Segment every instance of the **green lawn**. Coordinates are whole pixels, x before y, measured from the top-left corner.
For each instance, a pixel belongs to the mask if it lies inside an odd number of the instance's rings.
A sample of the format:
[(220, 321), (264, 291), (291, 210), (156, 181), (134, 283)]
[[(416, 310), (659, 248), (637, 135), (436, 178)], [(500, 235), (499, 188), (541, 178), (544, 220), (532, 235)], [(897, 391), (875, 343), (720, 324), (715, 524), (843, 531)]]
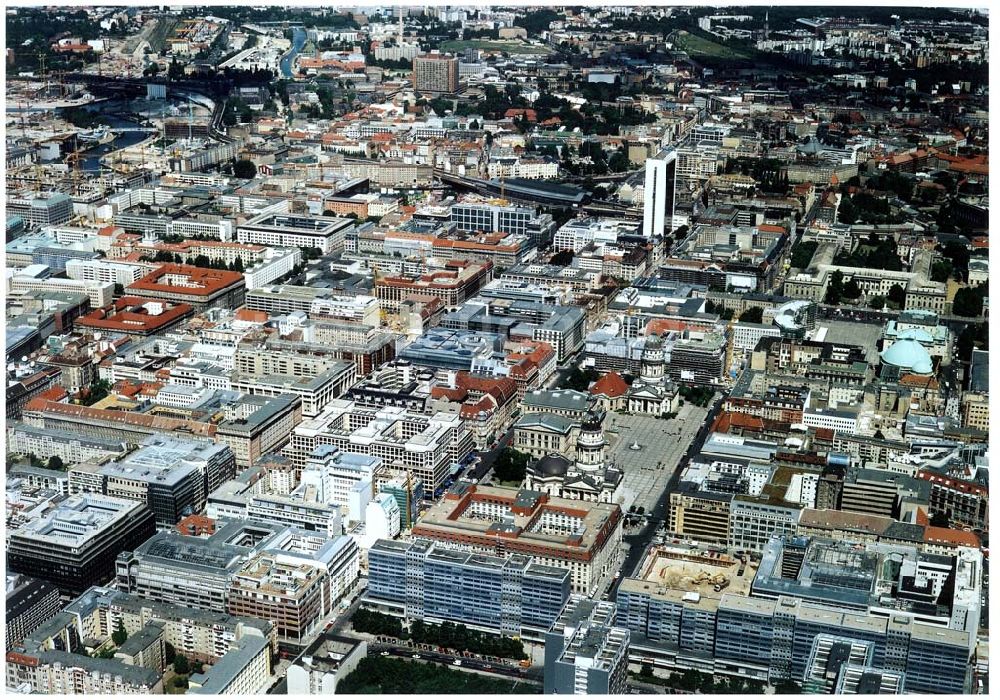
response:
[(751, 53), (740, 48), (733, 48), (690, 33), (677, 33), (674, 44), (676, 49), (686, 52), (692, 57), (703, 56), (720, 58), (747, 59), (754, 58)]
[(455, 40), (442, 42), (440, 49), (444, 52), (458, 52), (468, 48), (473, 48), (488, 51), (504, 51), (511, 54), (547, 54), (552, 52), (543, 47), (525, 44), (519, 41), (504, 41), (482, 40)]

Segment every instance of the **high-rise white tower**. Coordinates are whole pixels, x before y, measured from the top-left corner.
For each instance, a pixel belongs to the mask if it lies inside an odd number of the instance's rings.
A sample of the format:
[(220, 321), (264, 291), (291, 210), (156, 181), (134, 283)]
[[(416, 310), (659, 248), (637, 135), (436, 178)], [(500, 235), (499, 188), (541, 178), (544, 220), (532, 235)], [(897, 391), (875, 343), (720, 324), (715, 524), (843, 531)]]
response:
[(676, 151), (670, 150), (663, 159), (647, 159), (645, 165), (643, 232), (644, 237), (650, 238), (672, 232), (675, 193)]

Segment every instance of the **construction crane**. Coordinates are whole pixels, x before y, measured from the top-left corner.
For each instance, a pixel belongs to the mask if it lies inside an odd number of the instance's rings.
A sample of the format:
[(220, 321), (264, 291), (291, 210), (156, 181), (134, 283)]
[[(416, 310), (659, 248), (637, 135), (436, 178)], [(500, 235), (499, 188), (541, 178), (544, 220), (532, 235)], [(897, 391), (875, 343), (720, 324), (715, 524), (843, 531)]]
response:
[(728, 336), (727, 343), (727, 349), (725, 371), (729, 374), (732, 370), (732, 359), (734, 347), (734, 340), (733, 327), (735, 324), (735, 314), (728, 321), (726, 332)]
[(406, 518), (407, 524), (407, 529), (409, 529), (412, 525), (411, 521), (414, 519), (414, 515), (411, 511), (413, 505), (412, 490), (412, 470), (406, 470), (406, 482), (405, 489), (407, 501), (406, 509), (408, 517)]
[(19, 103), (20, 108), (20, 112), (21, 134), (23, 140), (27, 138), (25, 115), (26, 114), (24, 101)]
[(79, 140), (77, 137), (75, 150), (68, 155), (67, 160), (71, 165), (73, 170), (72, 175), (72, 191), (74, 196), (78, 196), (80, 192), (81, 170), (81, 152), (79, 145)]
[(46, 78), (45, 87), (46, 97), (48, 94), (48, 85), (46, 67), (47, 56), (43, 51), (39, 51), (37, 55), (39, 60), (39, 67), (40, 73), (43, 78)]

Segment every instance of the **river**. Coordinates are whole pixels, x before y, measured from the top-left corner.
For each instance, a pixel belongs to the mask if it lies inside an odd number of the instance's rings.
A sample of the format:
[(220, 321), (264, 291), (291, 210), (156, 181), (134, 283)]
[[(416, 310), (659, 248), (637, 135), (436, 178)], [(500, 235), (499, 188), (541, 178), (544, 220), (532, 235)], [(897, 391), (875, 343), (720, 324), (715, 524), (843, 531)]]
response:
[[(149, 137), (150, 134), (142, 132), (118, 133), (113, 141), (99, 146), (92, 150), (86, 152), (80, 168), (85, 171), (100, 171), (100, 158), (111, 152), (134, 145)], [(137, 123), (114, 116), (104, 115), (105, 121), (111, 129), (135, 127)]]
[(301, 27), (295, 27), (293, 30), (293, 38), (292, 47), (286, 55), (280, 60), (280, 66), (281, 72), (284, 77), (289, 79), (293, 77), (292, 68), (296, 57), (306, 42), (307, 35), (305, 29)]
[[(81, 165), (81, 170), (98, 172), (101, 168), (100, 159), (111, 152), (134, 145), (149, 137), (150, 134), (142, 132), (117, 133), (116, 138), (112, 141), (85, 152)], [(113, 130), (117, 129), (132, 128), (140, 125), (135, 121), (116, 116), (116, 112), (130, 112), (128, 103), (120, 100), (101, 100), (84, 107), (89, 111), (101, 113), (103, 122)]]

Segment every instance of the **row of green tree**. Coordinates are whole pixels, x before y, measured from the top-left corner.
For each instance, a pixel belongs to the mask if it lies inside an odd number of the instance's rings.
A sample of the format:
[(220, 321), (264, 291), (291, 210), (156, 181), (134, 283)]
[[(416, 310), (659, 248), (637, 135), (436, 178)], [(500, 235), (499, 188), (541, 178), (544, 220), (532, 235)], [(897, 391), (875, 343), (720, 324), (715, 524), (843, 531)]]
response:
[(590, 159), (589, 163), (580, 161), (573, 158), (571, 145), (566, 147), (566, 154), (562, 163), (562, 168), (575, 175), (604, 175), (610, 172), (615, 173), (628, 171), (632, 166), (624, 146), (612, 151), (610, 156), (599, 141), (585, 141), (579, 146), (578, 154), (581, 159)]
[(888, 198), (865, 191), (861, 191), (853, 194), (843, 193), (838, 212), (838, 222), (846, 224), (862, 223), (867, 224), (891, 224), (903, 222), (901, 215), (893, 214)]
[(505, 447), (498, 456), (493, 468), (494, 474), (497, 480), (504, 482), (522, 482), (525, 477), (527, 466), (532, 460), (531, 456), (509, 447)]
[(582, 369), (579, 367), (574, 366), (561, 385), (565, 388), (577, 391), (586, 392), (589, 388), (590, 384), (598, 380), (601, 376), (599, 372), (591, 368)]
[(989, 324), (985, 322), (967, 324), (959, 335), (956, 344), (959, 360), (966, 362), (971, 361), (972, 353), (973, 349), (988, 351), (989, 347)]
[(818, 242), (814, 241), (803, 241), (794, 246), (790, 253), (789, 263), (791, 268), (803, 269), (807, 268), (818, 246)]
[(726, 320), (727, 321), (732, 319), (734, 315), (734, 311), (722, 304), (710, 300), (706, 300), (705, 311), (706, 313), (710, 313), (718, 314), (722, 320)]
[(75, 126), (82, 129), (91, 129), (101, 124), (107, 123), (107, 119), (100, 114), (81, 107), (72, 106), (63, 108), (62, 113), (63, 118)]
[[(711, 300), (706, 300), (706, 313), (713, 313), (717, 314), (724, 320), (728, 320), (732, 319), (734, 315), (734, 311), (723, 304), (714, 302)], [(740, 314), (738, 320), (742, 322), (760, 324), (763, 320), (763, 309), (760, 307), (750, 307)]]
[(724, 169), (726, 174), (740, 174), (752, 177), (761, 191), (774, 194), (786, 194), (789, 188), (789, 180), (787, 171), (782, 162), (776, 159), (766, 158), (739, 157), (727, 159)]
[(408, 631), (399, 619), (374, 611), (359, 609), (354, 614), (351, 620), (353, 629), (358, 632), (407, 640), (415, 644), (427, 644), (461, 652), (469, 652), (485, 656), (492, 656), (519, 660), (527, 658), (521, 642), (507, 637), (482, 633), (468, 628), (464, 625), (448, 622), (438, 625), (426, 623), (418, 620), (412, 622)]
[(102, 379), (95, 379), (87, 388), (81, 391), (81, 396), (78, 400), (79, 405), (89, 406), (94, 405), (108, 396), (111, 390), (112, 386), (108, 380)]
[(62, 471), (66, 468), (62, 458), (56, 455), (50, 456), (46, 463), (33, 453), (22, 454), (18, 460), (12, 452), (6, 462), (8, 469), (18, 462), (27, 461), (31, 467), (40, 468), (45, 468), (56, 471)]
[[(297, 8), (263, 5), (225, 5), (212, 8), (212, 14), (235, 23), (286, 22), (292, 24), (303, 24), (310, 27), (320, 27), (326, 29), (359, 29), (360, 26), (351, 13), (335, 8), (305, 7)], [(196, 7), (186, 11), (193, 17), (204, 16), (204, 7)]]
[(656, 122), (656, 116), (633, 106), (601, 105), (589, 102), (577, 109), (566, 100), (546, 91), (547, 86), (540, 84), (539, 88), (542, 93), (532, 104), (522, 95), (520, 85), (507, 85), (502, 92), (493, 86), (486, 86), (481, 100), (459, 102), (454, 113), (459, 116), (481, 115), (490, 119), (501, 119), (509, 109), (534, 109), (539, 123), (556, 116), (567, 129), (579, 128), (582, 133), (601, 135), (618, 135), (622, 125), (636, 125)]
[(366, 65), (381, 67), (385, 69), (406, 70), (412, 69), (412, 59), (376, 59), (372, 57), (368, 57), (366, 60)]
[(899, 256), (896, 242), (892, 236), (879, 237), (872, 232), (865, 242), (857, 246), (854, 250), (849, 252), (843, 251), (838, 252), (833, 261), (835, 265), (895, 271), (901, 271), (903, 267), (902, 261)]
[(680, 396), (692, 403), (699, 406), (704, 407), (708, 405), (715, 393), (713, 389), (705, 387), (682, 385), (677, 389)]
[(954, 297), (952, 310), (954, 315), (976, 318), (982, 317), (985, 299), (988, 295), (988, 285), (984, 284), (976, 287), (964, 287), (959, 289)]
[(222, 119), (223, 124), (228, 127), (233, 125), (252, 123), (254, 116), (253, 110), (245, 101), (240, 98), (231, 98), (226, 104)]
[(370, 656), (360, 660), (356, 668), (337, 684), (337, 694), (420, 695), (462, 695), (466, 696), (539, 693), (541, 688), (536, 685), (494, 678), (480, 674), (466, 673), (437, 665), (414, 662), (392, 657)]
[(838, 305), (845, 301), (852, 301), (862, 297), (862, 290), (856, 281), (853, 278), (845, 283), (843, 271), (835, 270), (831, 273), (825, 296), (825, 303), (832, 305)]
[(237, 258), (231, 263), (227, 263), (221, 258), (210, 258), (203, 254), (199, 254), (190, 262), (186, 262), (186, 257), (178, 253), (177, 254), (162, 250), (158, 250), (154, 256), (143, 255), (141, 259), (152, 262), (161, 262), (183, 264), (190, 264), (200, 268), (224, 270), (239, 272), (244, 272), (245, 268), (241, 258)]
[(469, 629), (465, 625), (445, 622), (441, 625), (428, 624), (416, 619), (410, 626), (410, 640), (415, 644), (428, 644), (458, 651), (466, 651), (484, 656), (500, 657), (506, 659), (522, 660), (528, 658), (521, 642), (511, 638)]

